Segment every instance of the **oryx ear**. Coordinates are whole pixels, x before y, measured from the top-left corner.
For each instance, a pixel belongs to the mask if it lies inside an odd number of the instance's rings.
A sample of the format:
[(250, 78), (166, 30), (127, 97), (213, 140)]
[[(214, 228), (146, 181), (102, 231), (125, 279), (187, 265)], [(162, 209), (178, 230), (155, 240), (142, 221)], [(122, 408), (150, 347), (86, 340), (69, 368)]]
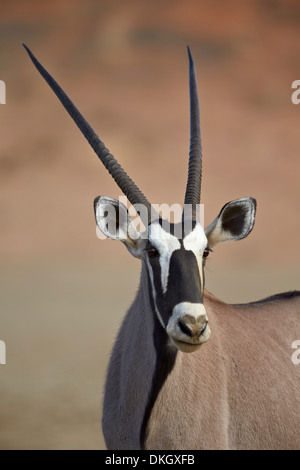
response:
[(250, 233), (254, 226), (256, 210), (256, 200), (250, 197), (232, 201), (224, 205), (216, 219), (206, 228), (205, 233), (208, 240), (208, 246), (212, 247), (218, 243), (229, 240), (238, 240), (246, 237)]
[(122, 241), (133, 256), (139, 258), (141, 254), (141, 235), (132, 222), (127, 209), (122, 203), (112, 198), (102, 196), (98, 196), (94, 201), (94, 207), (96, 223), (100, 230), (109, 238)]

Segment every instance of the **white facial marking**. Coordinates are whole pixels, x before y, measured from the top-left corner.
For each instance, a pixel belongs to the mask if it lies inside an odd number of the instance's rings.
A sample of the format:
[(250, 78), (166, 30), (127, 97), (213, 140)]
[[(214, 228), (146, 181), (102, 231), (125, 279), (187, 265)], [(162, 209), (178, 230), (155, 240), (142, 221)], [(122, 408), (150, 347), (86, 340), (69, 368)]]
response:
[(154, 247), (159, 251), (160, 255), (159, 259), (161, 268), (161, 282), (163, 293), (165, 293), (167, 289), (169, 271), (169, 267), (170, 261), (172, 254), (175, 250), (180, 249), (180, 243), (178, 239), (164, 230), (159, 223), (153, 223), (149, 228), (149, 240)]
[(204, 250), (207, 246), (207, 239), (205, 235), (204, 230), (201, 224), (197, 223), (194, 229), (184, 238), (183, 243), (185, 249), (193, 251), (198, 261), (199, 256), (201, 259)]
[(196, 257), (199, 269), (199, 273), (201, 281), (201, 289), (203, 290), (202, 266), (202, 259), (203, 253), (208, 243), (204, 230), (201, 224), (197, 223), (193, 231), (186, 236), (183, 241), (184, 248), (193, 252)]
[[(163, 229), (159, 223), (152, 223), (149, 228), (148, 238), (150, 242), (159, 252), (159, 259), (161, 270), (161, 282), (163, 293), (166, 293), (168, 284), (169, 270), (171, 257), (174, 251), (180, 249), (181, 245), (178, 239)], [(187, 341), (186, 335), (179, 329), (178, 320), (182, 314), (188, 314), (197, 318), (201, 315), (206, 317), (206, 312), (203, 304), (198, 304), (187, 302), (182, 302), (177, 305), (174, 308), (166, 329), (169, 335), (180, 341)], [(207, 245), (207, 240), (202, 226), (198, 222), (193, 231), (186, 236), (183, 241), (184, 248), (191, 251), (195, 254), (198, 264), (202, 287), (203, 286), (202, 273), (202, 258), (203, 252)], [(154, 284), (154, 278), (152, 268), (148, 258), (147, 263), (151, 282), (155, 308), (158, 318), (164, 328), (164, 323), (156, 305), (156, 292)], [(206, 341), (204, 334), (201, 342)]]
[[(166, 330), (168, 334), (172, 340), (177, 341), (185, 343), (189, 343), (193, 344), (191, 340), (187, 336), (181, 329), (178, 321), (183, 315), (187, 315), (191, 316), (195, 319), (195, 323), (197, 323), (197, 319), (204, 316), (207, 322), (208, 320), (205, 308), (203, 304), (199, 303), (181, 302), (174, 307), (171, 317), (169, 319)], [(202, 336), (200, 336), (198, 344), (202, 344), (208, 340), (210, 336), (210, 329), (208, 324)]]
[(163, 328), (165, 329), (165, 326), (159, 311), (156, 305), (156, 293), (154, 285), (154, 280), (152, 268), (148, 259), (147, 257), (148, 272), (149, 272), (152, 287), (152, 291), (154, 303), (155, 308), (157, 316)]

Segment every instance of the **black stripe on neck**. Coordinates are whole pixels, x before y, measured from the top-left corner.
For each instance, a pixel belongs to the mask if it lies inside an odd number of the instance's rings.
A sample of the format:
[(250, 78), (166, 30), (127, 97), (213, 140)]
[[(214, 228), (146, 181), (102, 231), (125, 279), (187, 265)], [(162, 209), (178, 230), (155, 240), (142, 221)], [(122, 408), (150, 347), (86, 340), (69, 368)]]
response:
[[(154, 308), (152, 294), (150, 294), (154, 322), (153, 335), (153, 339), (156, 355), (156, 360), (152, 383), (150, 392), (145, 410), (140, 432), (140, 441), (141, 449), (144, 450), (145, 448), (147, 437), (147, 428), (151, 413), (160, 391), (162, 388), (168, 376), (174, 367), (178, 350), (168, 344), (169, 338), (166, 332), (163, 328), (158, 319)], [(152, 292), (151, 281), (147, 270), (148, 278), (149, 292)]]

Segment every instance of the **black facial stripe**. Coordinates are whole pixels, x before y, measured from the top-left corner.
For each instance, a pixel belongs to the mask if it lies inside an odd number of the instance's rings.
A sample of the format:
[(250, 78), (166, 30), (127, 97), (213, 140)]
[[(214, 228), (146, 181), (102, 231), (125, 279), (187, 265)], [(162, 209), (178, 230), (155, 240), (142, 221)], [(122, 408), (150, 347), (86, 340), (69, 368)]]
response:
[[(180, 247), (171, 252), (168, 260), (168, 255), (158, 251), (163, 250), (158, 243), (157, 247), (154, 240), (149, 241), (149, 246), (156, 246), (157, 251), (155, 256), (149, 256), (147, 252), (147, 260), (149, 268), (151, 280), (151, 291), (155, 308), (154, 311), (165, 328), (176, 304), (184, 302), (195, 303), (202, 303), (204, 286), (203, 283), (203, 269), (204, 261), (202, 266), (198, 265), (199, 260), (192, 250), (186, 249), (184, 245), (184, 240), (191, 228), (187, 226), (188, 231), (183, 238), (181, 237), (177, 238)], [(164, 226), (164, 221), (159, 219), (159, 224), (171, 234), (175, 231), (176, 226), (182, 227), (182, 223), (176, 224), (169, 224), (168, 228)], [(193, 226), (194, 228), (196, 223), (194, 220)], [(160, 258), (165, 256), (166, 258)]]
[[(162, 327), (156, 314), (154, 314), (153, 340), (156, 354), (156, 363), (152, 381), (151, 389), (145, 409), (140, 431), (140, 441), (141, 449), (145, 449), (147, 438), (147, 428), (152, 410), (160, 391), (164, 384), (168, 376), (174, 367), (177, 355), (177, 349), (168, 347), (168, 335)], [(152, 290), (152, 284), (150, 274), (148, 271), (148, 282), (152, 311), (155, 312), (155, 308)], [(153, 262), (155, 272), (154, 279), (158, 274), (160, 277), (160, 267), (159, 263)]]
[(156, 314), (156, 306), (153, 292), (153, 288), (151, 279), (150, 274), (148, 271), (148, 269), (151, 269), (151, 265), (150, 268), (147, 269), (148, 281), (148, 289), (150, 301), (151, 308), (154, 313)]
[[(190, 250), (185, 250), (181, 242), (181, 248), (172, 253), (169, 265), (167, 291), (163, 293), (161, 275), (161, 268), (159, 258), (149, 260), (152, 270), (155, 293), (155, 299), (152, 300), (159, 312), (165, 327), (166, 326), (172, 313), (173, 309), (177, 304), (182, 302), (199, 303), (203, 303), (203, 285), (201, 288), (201, 280), (199, 270), (199, 266), (195, 254)], [(151, 284), (151, 295), (152, 293), (152, 282)]]
[[(159, 258), (155, 258), (150, 260), (149, 259), (153, 275), (154, 286), (156, 297), (153, 301), (155, 304), (160, 314), (162, 319), (165, 327), (167, 325), (170, 314), (168, 307), (165, 301), (165, 296), (162, 289), (161, 278), (161, 268)], [(152, 293), (152, 287), (151, 290)]]
[(172, 255), (170, 260), (168, 284), (166, 295), (167, 304), (173, 309), (176, 304), (183, 302), (198, 303), (202, 303), (203, 299), (201, 289), (201, 281), (198, 263), (195, 255), (192, 251), (182, 248), (179, 250), (175, 250)]

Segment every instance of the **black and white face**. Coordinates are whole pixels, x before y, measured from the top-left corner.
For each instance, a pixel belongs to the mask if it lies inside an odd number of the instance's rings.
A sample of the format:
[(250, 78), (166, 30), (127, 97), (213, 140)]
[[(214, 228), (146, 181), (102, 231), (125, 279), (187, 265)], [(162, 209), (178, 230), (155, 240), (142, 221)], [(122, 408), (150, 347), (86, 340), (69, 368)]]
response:
[(169, 231), (163, 226), (162, 221), (155, 221), (148, 226), (148, 236), (143, 253), (143, 258), (146, 262), (151, 286), (150, 293), (156, 314), (161, 324), (177, 348), (186, 352), (192, 352), (209, 339), (210, 331), (208, 320), (203, 302), (204, 284), (204, 264), (210, 250), (203, 228), (199, 223), (193, 223), (190, 231), (186, 234), (182, 229), (183, 235), (180, 239), (176, 237), (177, 230), (175, 224), (168, 224)]
[[(179, 224), (166, 224), (161, 219), (150, 223), (146, 235), (138, 232), (131, 220), (126, 208), (120, 202), (110, 198), (98, 197), (95, 201), (95, 215), (98, 226), (105, 235), (111, 238), (121, 240), (133, 255), (143, 260), (147, 267), (149, 286), (149, 293), (153, 310), (172, 343), (180, 350), (184, 352), (193, 352), (209, 339), (211, 333), (208, 319), (204, 304), (204, 271), (205, 261), (213, 246), (223, 241), (230, 240), (236, 240), (246, 237), (253, 228), (255, 218), (256, 204), (255, 200), (251, 198), (244, 198), (229, 202), (223, 207), (218, 216), (206, 230), (197, 222), (192, 222), (185, 224), (186, 229)], [(113, 224), (108, 220), (111, 214)], [(176, 236), (180, 232), (180, 237)]]

